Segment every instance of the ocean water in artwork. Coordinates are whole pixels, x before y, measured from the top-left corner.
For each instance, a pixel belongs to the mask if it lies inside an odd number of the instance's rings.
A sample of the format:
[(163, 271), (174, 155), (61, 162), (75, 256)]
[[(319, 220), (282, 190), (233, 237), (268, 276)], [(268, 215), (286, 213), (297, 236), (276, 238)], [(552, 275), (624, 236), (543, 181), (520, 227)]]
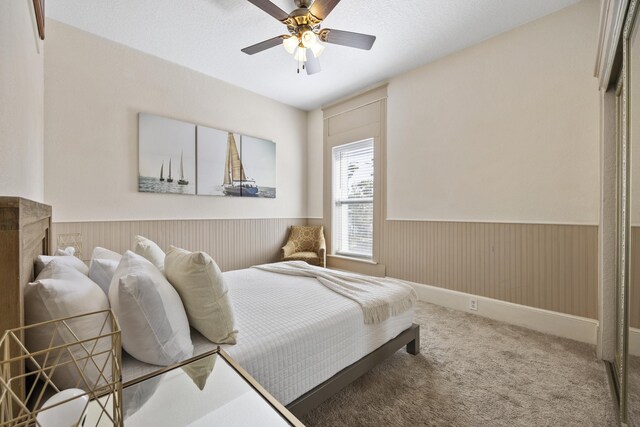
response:
[[(225, 194), (223, 185), (216, 185), (208, 188), (198, 188), (199, 194), (202, 195), (219, 196), (236, 197), (240, 197), (237, 195)], [(263, 186), (258, 186), (259, 190), (258, 194), (254, 196), (245, 196), (243, 197), (272, 198), (276, 198), (276, 188)]]
[(195, 183), (191, 181), (186, 185), (179, 185), (177, 179), (170, 183), (166, 181), (160, 181), (159, 178), (153, 177), (139, 176), (139, 191), (142, 192), (186, 194), (195, 195)]

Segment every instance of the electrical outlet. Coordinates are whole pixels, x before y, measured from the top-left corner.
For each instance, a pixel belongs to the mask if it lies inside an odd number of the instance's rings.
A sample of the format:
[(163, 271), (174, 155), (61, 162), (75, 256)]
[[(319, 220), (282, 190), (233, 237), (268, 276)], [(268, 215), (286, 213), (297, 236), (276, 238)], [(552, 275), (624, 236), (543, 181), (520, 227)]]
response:
[(471, 298), (469, 301), (469, 309), (472, 310), (477, 311), (478, 309), (478, 300), (475, 298)]

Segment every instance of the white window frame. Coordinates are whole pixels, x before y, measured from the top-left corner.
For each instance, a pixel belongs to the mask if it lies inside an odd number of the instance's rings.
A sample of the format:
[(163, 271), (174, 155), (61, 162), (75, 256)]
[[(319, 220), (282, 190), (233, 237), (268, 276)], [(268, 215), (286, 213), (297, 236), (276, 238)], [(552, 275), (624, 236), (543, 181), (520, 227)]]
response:
[[(374, 190), (371, 198), (351, 199), (339, 200), (337, 197), (340, 192), (340, 178), (339, 169), (337, 166), (337, 154), (350, 148), (357, 149), (357, 147), (366, 144), (370, 144), (373, 152), (373, 169), (375, 172), (376, 164), (376, 151), (375, 138), (371, 137), (356, 141), (338, 145), (332, 147), (331, 165), (332, 177), (331, 209), (332, 221), (332, 243), (331, 253), (334, 255), (370, 261), (374, 260), (375, 224), (375, 197), (376, 179), (374, 171)], [(342, 218), (340, 218), (340, 211), (339, 206), (349, 205), (347, 204), (370, 204), (372, 212), (371, 250), (371, 254), (365, 254), (340, 250), (342, 243), (339, 238), (342, 230)]]

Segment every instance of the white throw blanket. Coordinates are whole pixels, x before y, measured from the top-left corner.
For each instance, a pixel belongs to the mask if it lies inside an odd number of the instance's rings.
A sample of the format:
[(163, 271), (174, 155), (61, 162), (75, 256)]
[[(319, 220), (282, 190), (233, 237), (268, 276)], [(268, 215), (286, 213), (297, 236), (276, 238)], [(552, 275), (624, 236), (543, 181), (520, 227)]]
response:
[(316, 278), (322, 284), (333, 291), (358, 303), (363, 309), (365, 324), (375, 324), (383, 321), (392, 316), (397, 315), (413, 307), (417, 299), (417, 295), (411, 286), (397, 280), (385, 278), (380, 278), (327, 269), (310, 265), (303, 261), (289, 261), (280, 263), (259, 265), (252, 267), (263, 270), (276, 273)]

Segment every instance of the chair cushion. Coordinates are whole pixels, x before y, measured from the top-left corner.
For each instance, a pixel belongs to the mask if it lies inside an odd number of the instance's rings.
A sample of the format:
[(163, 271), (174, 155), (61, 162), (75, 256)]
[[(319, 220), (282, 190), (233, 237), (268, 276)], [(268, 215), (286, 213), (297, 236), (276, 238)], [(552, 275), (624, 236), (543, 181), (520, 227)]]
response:
[(283, 258), (283, 261), (304, 261), (310, 264), (316, 265), (320, 265), (321, 261), (316, 252), (299, 252), (291, 254), (290, 256)]
[(323, 237), (323, 226), (292, 226), (289, 238), (289, 242), (294, 244), (294, 253), (309, 252), (315, 252), (318, 250), (319, 244)]
[(304, 251), (306, 252), (298, 252), (294, 253), (287, 257), (285, 257), (285, 260), (305, 260), (309, 259), (318, 258), (318, 254), (314, 252), (310, 252)]

